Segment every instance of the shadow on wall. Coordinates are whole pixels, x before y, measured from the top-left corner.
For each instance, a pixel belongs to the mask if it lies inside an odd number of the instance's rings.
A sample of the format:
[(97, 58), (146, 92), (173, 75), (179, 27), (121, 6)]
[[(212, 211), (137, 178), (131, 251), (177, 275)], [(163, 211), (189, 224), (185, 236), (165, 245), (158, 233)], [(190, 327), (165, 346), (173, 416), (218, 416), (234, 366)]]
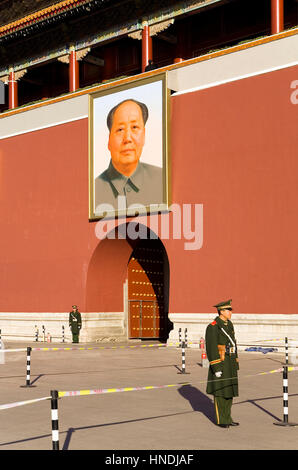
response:
[(100, 241), (93, 254), (89, 264), (86, 288), (86, 312), (118, 312), (123, 311), (123, 284), (125, 281), (127, 273), (127, 263), (132, 252), (132, 248), (128, 240), (118, 239), (110, 239), (106, 238)]

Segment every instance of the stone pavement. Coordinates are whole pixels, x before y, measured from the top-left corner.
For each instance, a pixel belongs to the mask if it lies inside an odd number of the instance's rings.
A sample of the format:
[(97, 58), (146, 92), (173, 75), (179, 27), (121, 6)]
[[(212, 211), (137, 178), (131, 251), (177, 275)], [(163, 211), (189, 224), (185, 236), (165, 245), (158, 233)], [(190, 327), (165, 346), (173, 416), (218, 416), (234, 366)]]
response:
[[(234, 399), (232, 411), (234, 420), (240, 422), (240, 426), (222, 430), (214, 424), (214, 411), (212, 397), (205, 394), (207, 369), (201, 366), (200, 350), (186, 348), (186, 374), (178, 374), (181, 367), (181, 350), (175, 347), (157, 346), (158, 342), (139, 342), (106, 344), (82, 344), (5, 342), (5, 348), (10, 349), (31, 347), (90, 348), (81, 350), (31, 351), (31, 387), (23, 387), (26, 383), (26, 352), (5, 352), (5, 364), (0, 364), (0, 405), (50, 396), (50, 390), (69, 391), (171, 385), (189, 381), (189, 385), (92, 395), (61, 397), (58, 402), (59, 434), (59, 450), (153, 450), (185, 450), (189, 449), (204, 450), (274, 450), (298, 449), (298, 427), (275, 426), (274, 422), (283, 421), (283, 393), (281, 372), (269, 373), (282, 367), (284, 356), (280, 353), (239, 352), (240, 363), (239, 380), (240, 396)], [(52, 450), (50, 399), (21, 406), (1, 410), (0, 450)], [(289, 421), (298, 423), (298, 371), (289, 372)], [(263, 376), (260, 372), (269, 372)], [(149, 348), (149, 344), (157, 345)]]

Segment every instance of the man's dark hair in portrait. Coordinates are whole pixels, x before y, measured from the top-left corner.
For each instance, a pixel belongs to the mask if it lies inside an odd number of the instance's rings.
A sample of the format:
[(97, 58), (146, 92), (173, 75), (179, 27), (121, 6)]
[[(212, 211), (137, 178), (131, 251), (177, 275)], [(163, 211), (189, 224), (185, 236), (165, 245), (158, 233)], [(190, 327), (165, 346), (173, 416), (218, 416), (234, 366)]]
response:
[(129, 99), (129, 100), (126, 99), (119, 103), (110, 110), (107, 117), (107, 126), (109, 130), (110, 133), (111, 131), (112, 125), (115, 112), (121, 104), (126, 102), (129, 101), (136, 103), (141, 109), (143, 118), (144, 125), (145, 125), (148, 119), (149, 114), (148, 109), (148, 107), (143, 103), (133, 99)]

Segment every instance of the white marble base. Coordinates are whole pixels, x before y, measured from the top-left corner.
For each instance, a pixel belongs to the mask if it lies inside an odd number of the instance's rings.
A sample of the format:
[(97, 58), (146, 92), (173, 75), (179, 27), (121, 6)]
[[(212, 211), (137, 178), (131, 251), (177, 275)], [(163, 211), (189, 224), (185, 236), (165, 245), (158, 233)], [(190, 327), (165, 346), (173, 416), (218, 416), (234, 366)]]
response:
[[(285, 336), (292, 342), (298, 340), (298, 314), (243, 314), (233, 313), (232, 318), (239, 350), (244, 349), (249, 345), (272, 346), (280, 346), (282, 350), (285, 343)], [(199, 342), (201, 337), (205, 338), (205, 333), (207, 325), (217, 316), (216, 312), (212, 314), (200, 313), (173, 313), (169, 314), (169, 318), (175, 327), (170, 333), (167, 344), (179, 343), (179, 328), (181, 328), (182, 340), (184, 340), (184, 335), (185, 329), (187, 329), (188, 347), (199, 348)]]
[[(38, 342), (43, 341), (43, 325), (45, 328), (45, 338), (46, 342), (49, 333), (51, 337), (51, 342), (62, 342), (62, 325), (64, 325), (65, 343), (72, 343), (72, 337), (69, 325), (69, 313), (58, 313), (44, 312), (40, 313), (18, 312), (10, 312), (8, 313), (1, 313), (0, 318), (0, 326), (2, 339), (10, 341), (35, 341), (36, 325), (39, 331)], [(101, 312), (93, 312), (91, 313), (81, 313), (82, 317), (82, 328), (80, 334), (80, 342), (104, 342), (127, 341), (127, 333), (125, 317), (123, 312), (113, 312), (109, 313)]]
[[(298, 341), (298, 315), (294, 314), (239, 314), (235, 313), (232, 317), (239, 350), (244, 349), (249, 345), (272, 346), (283, 348), (286, 336), (290, 342)], [(69, 313), (58, 313), (44, 312), (40, 313), (16, 312), (9, 312), (0, 314), (0, 326), (2, 339), (12, 341), (35, 341), (35, 324), (39, 331), (39, 341), (43, 341), (42, 332), (42, 326), (45, 325), (45, 341), (49, 332), (52, 342), (62, 342), (62, 324), (65, 328), (65, 343), (71, 343), (72, 338), (68, 323)], [(123, 312), (100, 312), (82, 313), (82, 327), (80, 335), (80, 342), (84, 343), (93, 342), (119, 342), (128, 340), (127, 321), (127, 311)], [(205, 337), (206, 326), (218, 315), (199, 313), (170, 313), (169, 317), (175, 328), (171, 331), (167, 342), (168, 346), (179, 345), (179, 327), (182, 331), (182, 341), (184, 338), (185, 327), (187, 331), (188, 347), (199, 348), (200, 337)]]

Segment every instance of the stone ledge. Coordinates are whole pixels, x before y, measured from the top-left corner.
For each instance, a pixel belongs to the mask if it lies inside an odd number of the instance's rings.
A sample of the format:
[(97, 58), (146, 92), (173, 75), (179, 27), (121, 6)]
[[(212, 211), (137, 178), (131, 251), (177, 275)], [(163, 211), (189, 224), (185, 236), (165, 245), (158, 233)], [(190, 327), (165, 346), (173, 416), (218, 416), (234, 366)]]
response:
[[(283, 347), (285, 337), (294, 341), (298, 339), (298, 314), (249, 314), (233, 313), (232, 319), (238, 344), (245, 343), (245, 345), (252, 345), (257, 342), (260, 346), (262, 341), (272, 344)], [(179, 342), (179, 328), (181, 328), (182, 340), (184, 339), (184, 332), (187, 328), (187, 337), (189, 343), (193, 342), (199, 343), (201, 337), (205, 338), (205, 330), (209, 323), (217, 316), (216, 312), (211, 314), (203, 313), (173, 313), (169, 314), (169, 318), (174, 327), (169, 336), (167, 344)], [(199, 344), (190, 344), (189, 347), (199, 348)]]
[[(1, 336), (5, 342), (5, 339), (13, 341), (26, 340), (35, 341), (36, 324), (39, 332), (39, 341), (42, 340), (43, 325), (45, 328), (45, 337), (49, 332), (53, 342), (62, 341), (62, 327), (64, 324), (64, 330), (65, 342), (71, 342), (72, 338), (69, 326), (69, 312), (7, 312), (2, 312), (0, 318), (0, 322)], [(98, 341), (102, 342), (119, 341), (127, 341), (127, 333), (124, 326), (124, 312), (93, 312), (81, 313), (82, 317), (82, 327), (80, 337), (80, 342), (91, 342)]]

